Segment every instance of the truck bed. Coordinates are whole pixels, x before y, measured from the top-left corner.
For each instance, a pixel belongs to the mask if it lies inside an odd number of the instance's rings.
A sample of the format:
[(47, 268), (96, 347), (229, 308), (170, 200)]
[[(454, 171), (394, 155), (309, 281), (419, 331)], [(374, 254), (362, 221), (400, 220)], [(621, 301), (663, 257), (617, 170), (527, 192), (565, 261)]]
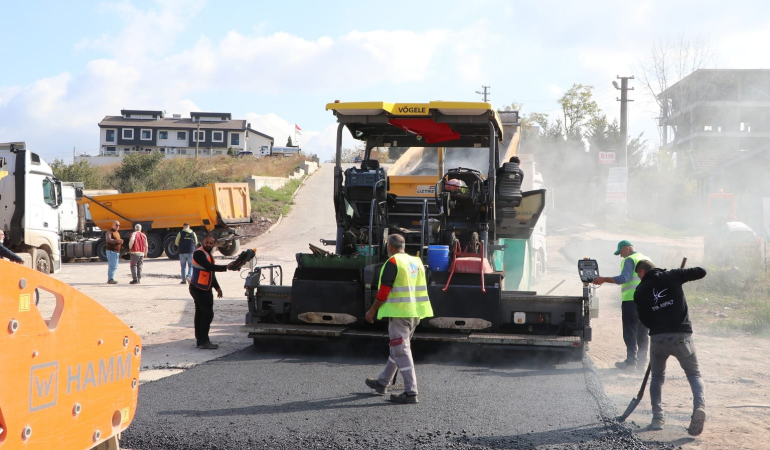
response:
[(181, 228), (186, 221), (192, 227), (204, 227), (210, 231), (218, 226), (250, 223), (251, 206), (248, 183), (210, 183), (206, 187), (106, 195), (91, 197), (84, 196), (81, 202), (88, 204), (93, 223), (103, 230), (108, 230), (115, 219), (133, 224), (140, 223), (147, 229), (172, 229)]

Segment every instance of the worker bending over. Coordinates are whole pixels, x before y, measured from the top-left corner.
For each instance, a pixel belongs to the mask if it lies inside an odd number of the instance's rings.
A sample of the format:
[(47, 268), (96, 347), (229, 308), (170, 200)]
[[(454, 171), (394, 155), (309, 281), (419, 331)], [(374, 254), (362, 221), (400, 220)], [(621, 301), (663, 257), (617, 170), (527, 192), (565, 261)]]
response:
[(400, 235), (393, 234), (389, 236), (387, 244), (389, 259), (383, 266), (380, 274), (379, 289), (375, 302), (366, 314), (366, 320), (372, 324), (375, 316), (379, 319), (388, 318), (389, 322), (388, 328), (390, 355), (384, 370), (377, 379), (369, 378), (365, 380), (366, 385), (381, 394), (385, 394), (398, 369), (401, 373), (404, 380), (405, 390), (402, 394), (391, 394), (391, 401), (402, 403), (418, 403), (417, 380), (410, 345), (410, 340), (421, 318), (434, 316), (429, 299), (425, 273), (422, 261), (405, 253), (405, 239)]
[(651, 261), (641, 261), (635, 269), (641, 281), (636, 290), (634, 300), (641, 321), (650, 331), (650, 358), (651, 372), (650, 395), (653, 417), (650, 428), (661, 431), (665, 422), (662, 406), (662, 387), (665, 377), (666, 362), (669, 356), (675, 356), (686, 374), (693, 396), (693, 412), (688, 430), (689, 435), (697, 436), (701, 434), (706, 420), (705, 403), (705, 386), (700, 373), (692, 335), (692, 326), (689, 318), (687, 302), (682, 287), (684, 283), (705, 278), (706, 271), (700, 267), (668, 270), (656, 268)]
[(615, 364), (617, 368), (633, 370), (638, 367), (642, 368), (646, 365), (649, 341), (648, 330), (639, 320), (637, 310), (634, 304), (634, 292), (641, 281), (635, 272), (635, 268), (640, 261), (645, 260), (652, 261), (647, 256), (635, 251), (632, 244), (627, 240), (622, 240), (618, 244), (615, 255), (621, 255), (621, 274), (614, 277), (598, 277), (594, 280), (595, 284), (611, 283), (621, 285), (622, 315), (623, 338), (627, 351), (626, 359)]

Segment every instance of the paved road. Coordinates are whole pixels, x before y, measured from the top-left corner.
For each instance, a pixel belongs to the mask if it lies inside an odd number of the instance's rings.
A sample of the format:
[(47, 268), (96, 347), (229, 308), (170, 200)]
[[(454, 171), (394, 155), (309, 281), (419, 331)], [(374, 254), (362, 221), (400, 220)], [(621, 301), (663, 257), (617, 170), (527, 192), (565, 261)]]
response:
[[(138, 414), (120, 444), (130, 449), (164, 449), (389, 448), (487, 448), (612, 449), (645, 447), (624, 428), (605, 418), (616, 414), (605, 398), (589, 362), (565, 363), (528, 352), (469, 354), (452, 346), (433, 349), (415, 347), (421, 399), (419, 405), (395, 405), (374, 394), (362, 384), (365, 377), (377, 375), (386, 359), (386, 348), (381, 344), (350, 347), (339, 343), (323, 346), (310, 345), (249, 347), (166, 378), (141, 385)], [(292, 212), (273, 233), (256, 240), (260, 263), (281, 263), (287, 268), (284, 283), (288, 285), (294, 265), (294, 253), (307, 250), (307, 244), (334, 237), (332, 205), (332, 165), (327, 165), (302, 188)]]
[(416, 348), (420, 398), (419, 405), (396, 405), (371, 392), (363, 383), (364, 377), (377, 375), (386, 357), (381, 347), (361, 346), (350, 348), (338, 344), (331, 347), (294, 349), (280, 348), (273, 351), (249, 348), (141, 387), (137, 416), (120, 444), (130, 449), (224, 449), (331, 448), (500, 448), (599, 449), (644, 448), (627, 430), (602, 418), (607, 412), (601, 391), (592, 372), (579, 363), (545, 365), (530, 355), (494, 353), (482, 356), (483, 361), (463, 353), (426, 354), (424, 349)]

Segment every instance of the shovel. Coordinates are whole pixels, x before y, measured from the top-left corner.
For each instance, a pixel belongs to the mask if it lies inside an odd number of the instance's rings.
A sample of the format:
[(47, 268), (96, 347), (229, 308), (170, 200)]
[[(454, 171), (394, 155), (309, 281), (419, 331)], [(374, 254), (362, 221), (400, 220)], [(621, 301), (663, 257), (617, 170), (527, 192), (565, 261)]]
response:
[[(642, 400), (644, 394), (651, 370), (651, 364), (648, 363), (648, 366), (644, 377), (643, 382), (639, 391), (636, 398), (633, 398), (623, 414), (618, 418), (618, 422), (624, 422), (631, 414)], [(686, 264), (687, 258), (683, 258), (680, 268), (684, 268)]]

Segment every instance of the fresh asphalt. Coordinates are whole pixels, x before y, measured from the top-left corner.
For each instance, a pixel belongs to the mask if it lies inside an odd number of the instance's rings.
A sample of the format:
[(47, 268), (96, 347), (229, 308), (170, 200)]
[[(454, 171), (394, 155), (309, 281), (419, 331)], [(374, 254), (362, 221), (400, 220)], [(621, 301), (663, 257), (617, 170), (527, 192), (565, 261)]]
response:
[(141, 385), (136, 417), (122, 437), (121, 447), (137, 450), (192, 449), (496, 449), (621, 449), (646, 448), (628, 429), (611, 419), (618, 413), (608, 403), (588, 362), (565, 362), (561, 356), (526, 352), (472, 351), (451, 347), (415, 348), (420, 403), (416, 405), (395, 404), (364, 386), (364, 378), (376, 376), (385, 364), (387, 342), (351, 345), (337, 342), (316, 344), (263, 342), (258, 349), (252, 346), (170, 377)]
[[(386, 396), (376, 395), (364, 385), (364, 378), (377, 376), (387, 359), (387, 341), (349, 344), (334, 342), (314, 345), (303, 342), (263, 342), (258, 349), (251, 346), (245, 336), (243, 350), (197, 366), (176, 375), (140, 385), (137, 411), (133, 423), (122, 436), (121, 447), (136, 450), (195, 449), (509, 449), (621, 449), (646, 448), (628, 429), (611, 419), (618, 414), (606, 399), (589, 362), (569, 362), (549, 354), (538, 354), (529, 349), (518, 352), (472, 351), (462, 347), (414, 346), (420, 403), (416, 405), (391, 404)], [(256, 239), (260, 264), (276, 263), (284, 265), (285, 274), (293, 274), (294, 254), (323, 238), (334, 239), (335, 225), (331, 199), (333, 182), (332, 165), (326, 165), (301, 188), (292, 211), (274, 232)], [(587, 255), (584, 248), (575, 249), (578, 258)]]

